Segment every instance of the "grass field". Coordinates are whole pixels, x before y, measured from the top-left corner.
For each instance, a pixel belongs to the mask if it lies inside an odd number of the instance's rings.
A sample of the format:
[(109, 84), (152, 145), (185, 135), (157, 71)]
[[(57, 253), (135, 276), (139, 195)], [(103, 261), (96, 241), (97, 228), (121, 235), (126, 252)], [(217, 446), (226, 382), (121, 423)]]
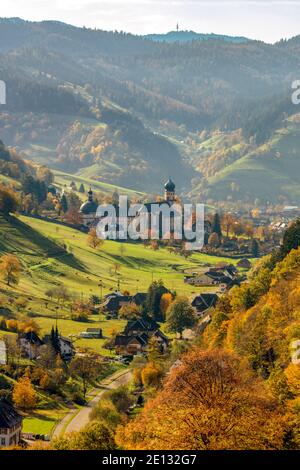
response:
[[(93, 294), (101, 295), (100, 281), (103, 285), (102, 295), (115, 290), (119, 280), (121, 289), (129, 290), (132, 294), (137, 291), (146, 292), (152, 280), (162, 279), (167, 287), (181, 294), (189, 295), (209, 289), (190, 286), (184, 283), (184, 272), (205, 269), (204, 265), (217, 263), (229, 259), (210, 256), (195, 252), (188, 260), (165, 249), (154, 251), (140, 244), (120, 243), (106, 240), (100, 250), (94, 250), (87, 245), (87, 235), (74, 229), (28, 217), (8, 218), (0, 216), (0, 256), (4, 253), (14, 253), (23, 265), (19, 285), (10, 288), (0, 279), (0, 290), (1, 306), (10, 308), (15, 316), (31, 315), (39, 326), (41, 336), (50, 332), (52, 327), (57, 323), (60, 333), (65, 336), (69, 336), (74, 340), (76, 349), (88, 348), (100, 354), (109, 356), (115, 354), (102, 347), (106, 339), (114, 331), (122, 331), (127, 321), (118, 319), (107, 320), (103, 315), (91, 315), (88, 323), (74, 321), (70, 319), (70, 308), (68, 304), (59, 304), (54, 300), (49, 300), (45, 293), (51, 287), (64, 284), (73, 296), (86, 300)], [(56, 423), (69, 411), (63, 401), (39, 391), (39, 404), (33, 413), (26, 414), (22, 431), (37, 434), (50, 434)], [(104, 339), (80, 339), (79, 334), (90, 326), (102, 328)], [(14, 303), (18, 297), (26, 298), (29, 302), (24, 310), (18, 311)], [(12, 333), (0, 331), (0, 337)]]
[(213, 194), (215, 199), (225, 199), (231, 190), (231, 185), (235, 183), (237, 193), (233, 195), (233, 199), (246, 196), (253, 199), (254, 195), (258, 198), (265, 200), (276, 201), (279, 195), (284, 195), (288, 201), (295, 203), (299, 203), (300, 199), (299, 178), (299, 158), (300, 126), (299, 115), (294, 115), (286, 120), (286, 127), (276, 130), (266, 142), (222, 169), (209, 179), (209, 194)]
[[(210, 256), (200, 253), (194, 253), (188, 260), (165, 249), (154, 251), (140, 244), (122, 243), (107, 240), (98, 251), (87, 246), (87, 235), (74, 229), (37, 219), (22, 216), (17, 219), (0, 217), (0, 255), (5, 252), (14, 253), (20, 260), (23, 267), (19, 285), (14, 287), (7, 287), (3, 281), (0, 282), (0, 295), (6, 296), (7, 301), (10, 305), (18, 297), (25, 297), (29, 301), (25, 313), (35, 318), (41, 328), (41, 333), (49, 333), (57, 317), (59, 329), (63, 335), (77, 335), (86, 329), (89, 324), (70, 320), (70, 307), (48, 299), (45, 293), (49, 288), (63, 284), (73, 296), (86, 301), (93, 294), (102, 295), (116, 290), (119, 281), (121, 290), (127, 290), (132, 294), (138, 291), (146, 292), (152, 280), (162, 279), (166, 287), (180, 294), (190, 296), (210, 289), (191, 286), (184, 283), (185, 271), (205, 269), (207, 263), (214, 264), (229, 259)], [(121, 320), (110, 320), (94, 315), (90, 320), (93, 326), (102, 328), (105, 337), (109, 336), (112, 330), (122, 331), (125, 322)], [(103, 347), (104, 340), (76, 339), (77, 345), (83, 348), (89, 347), (102, 354), (110, 354)]]
[[(90, 170), (82, 171), (83, 175), (73, 175), (63, 172), (56, 170), (52, 170), (55, 176), (55, 184), (62, 188), (65, 185), (69, 186), (73, 180), (78, 186), (82, 183), (84, 184), (86, 190), (88, 190), (90, 186), (94, 192), (101, 191), (108, 193), (112, 193), (117, 190), (120, 194), (129, 196), (145, 196), (145, 194), (141, 192), (103, 182), (90, 178), (94, 173), (91, 166), (89, 169)], [(83, 198), (87, 196), (83, 194)], [(80, 196), (80, 193), (77, 194)]]

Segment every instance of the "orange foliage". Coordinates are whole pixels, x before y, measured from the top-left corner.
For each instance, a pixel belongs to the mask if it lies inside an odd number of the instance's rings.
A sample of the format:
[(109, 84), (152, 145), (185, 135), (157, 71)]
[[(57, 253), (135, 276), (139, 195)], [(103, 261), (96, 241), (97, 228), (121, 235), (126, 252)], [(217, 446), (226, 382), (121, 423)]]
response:
[(219, 351), (205, 352), (196, 349), (182, 357), (182, 365), (173, 370), (166, 382), (163, 391), (153, 400), (149, 400), (140, 416), (123, 427), (118, 427), (116, 437), (117, 444), (126, 449), (200, 450), (241, 449), (279, 449), (283, 447), (284, 420), (276, 410), (274, 404), (262, 382), (252, 375), (246, 365), (241, 363), (234, 355)]

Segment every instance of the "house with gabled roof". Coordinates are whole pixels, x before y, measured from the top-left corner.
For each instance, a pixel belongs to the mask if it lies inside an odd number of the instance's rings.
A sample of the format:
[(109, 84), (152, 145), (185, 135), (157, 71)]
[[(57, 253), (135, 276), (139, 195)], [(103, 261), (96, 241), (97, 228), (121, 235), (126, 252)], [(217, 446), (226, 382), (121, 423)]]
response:
[(31, 332), (24, 333), (19, 336), (18, 341), (22, 352), (30, 359), (35, 359), (38, 357), (40, 348), (44, 343), (34, 331), (29, 331)]
[(203, 315), (216, 306), (218, 299), (218, 295), (214, 293), (203, 293), (199, 295), (198, 295), (192, 300), (191, 304), (196, 310), (198, 314)]
[(116, 292), (116, 293), (108, 295), (105, 300), (101, 305), (102, 309), (106, 312), (113, 313), (118, 313), (118, 312), (122, 306), (128, 305), (133, 302), (132, 301), (132, 296), (128, 295), (123, 295), (120, 293)]
[(0, 447), (7, 447), (19, 444), (21, 437), (22, 426), (23, 418), (15, 409), (11, 403), (7, 399), (3, 398), (0, 401)]
[(7, 350), (5, 342), (2, 340), (0, 340), (0, 366), (2, 365), (6, 365), (7, 363)]
[(132, 335), (144, 333), (146, 332), (147, 333), (156, 331), (159, 327), (158, 323), (153, 320), (149, 318), (142, 318), (134, 320), (129, 320), (123, 332), (127, 335)]
[(146, 352), (149, 341), (152, 337), (156, 339), (162, 351), (166, 350), (168, 346), (168, 338), (160, 331), (159, 326), (154, 320), (147, 318), (143, 318), (135, 320), (129, 321), (122, 333), (116, 336), (115, 345), (116, 353), (122, 355), (135, 355), (141, 352)]
[(65, 360), (70, 360), (75, 354), (75, 348), (72, 339), (59, 335), (59, 345), (61, 357)]

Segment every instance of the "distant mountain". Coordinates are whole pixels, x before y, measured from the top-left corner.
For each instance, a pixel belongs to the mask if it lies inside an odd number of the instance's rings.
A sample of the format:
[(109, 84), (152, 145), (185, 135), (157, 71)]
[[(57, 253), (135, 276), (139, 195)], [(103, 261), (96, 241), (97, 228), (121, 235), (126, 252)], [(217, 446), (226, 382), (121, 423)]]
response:
[(218, 40), (233, 43), (245, 43), (251, 40), (245, 37), (241, 37), (222, 35), (211, 33), (209, 34), (197, 33), (193, 31), (171, 31), (165, 34), (149, 34), (142, 37), (153, 41), (162, 42), (172, 43), (177, 42), (188, 42), (198, 40), (196, 41)]
[[(29, 22), (14, 18), (0, 20), (0, 79), (7, 82), (7, 105), (0, 108), (0, 136), (7, 144), (25, 152), (30, 158), (56, 169), (117, 185), (152, 193), (160, 190), (163, 181), (170, 173), (178, 188), (188, 193), (194, 187), (212, 199), (242, 198), (247, 193), (247, 200), (266, 193), (263, 178), (240, 194), (236, 189), (239, 185), (230, 178), (223, 186), (222, 172), (249, 153), (248, 147), (262, 155), (262, 166), (269, 165), (263, 147), (277, 129), (285, 128), (286, 118), (300, 111), (291, 102), (291, 82), (300, 77), (299, 38), (274, 44), (216, 35), (200, 35), (206, 40), (191, 40), (197, 32), (178, 32), (185, 40), (172, 42), (153, 40), (131, 34), (76, 27), (56, 21)], [(295, 158), (293, 170), (287, 173), (286, 188), (280, 193), (288, 198), (290, 182), (295, 189), (294, 175), (300, 174), (300, 158)], [(266, 170), (275, 184), (269, 186), (275, 188), (279, 170), (279, 160), (272, 160), (277, 171)], [(230, 143), (232, 135), (238, 132), (241, 137), (234, 146)], [(267, 196), (270, 201), (277, 200), (275, 189)], [(251, 153), (249, 162), (258, 163)], [(298, 198), (298, 191), (293, 191), (292, 199)], [(292, 151), (298, 155), (296, 146)], [(289, 133), (288, 141), (294, 137)]]

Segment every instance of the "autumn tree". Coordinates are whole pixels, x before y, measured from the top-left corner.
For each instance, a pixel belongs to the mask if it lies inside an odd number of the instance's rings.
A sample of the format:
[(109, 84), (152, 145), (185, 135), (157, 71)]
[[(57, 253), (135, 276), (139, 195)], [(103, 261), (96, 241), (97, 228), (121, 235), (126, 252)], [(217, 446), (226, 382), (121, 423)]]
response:
[(119, 311), (119, 318), (121, 318), (129, 320), (133, 320), (141, 317), (141, 308), (139, 307), (134, 303), (129, 303), (131, 304), (126, 304), (121, 307)]
[(118, 424), (125, 420), (125, 414), (120, 413), (112, 402), (112, 401), (104, 397), (93, 407), (89, 417), (91, 421), (103, 422), (110, 430), (115, 430)]
[(300, 218), (299, 218), (287, 229), (285, 233), (283, 238), (283, 242), (280, 249), (280, 258), (282, 259), (293, 249), (297, 249), (300, 245)]
[(19, 202), (16, 193), (12, 190), (4, 186), (5, 185), (0, 185), (0, 213), (5, 214), (3, 215), (8, 215), (17, 211)]
[(173, 298), (172, 294), (169, 292), (162, 294), (160, 301), (160, 310), (164, 317), (166, 316), (166, 313), (169, 307), (172, 302)]
[(27, 377), (22, 377), (15, 383), (13, 391), (13, 400), (16, 407), (21, 408), (23, 411), (32, 409), (36, 406), (37, 402), (37, 396), (33, 386), (29, 378)]
[(113, 433), (103, 422), (92, 422), (86, 426), (83, 430), (53, 440), (53, 448), (57, 450), (112, 450), (116, 448)]
[(37, 170), (37, 176), (38, 180), (45, 182), (46, 186), (49, 186), (54, 180), (54, 176), (52, 172), (45, 166), (39, 166)]
[(82, 217), (79, 211), (75, 208), (72, 208), (72, 207), (68, 209), (65, 215), (65, 219), (67, 223), (74, 225), (80, 225), (84, 222), (83, 221)]
[(177, 297), (174, 301), (169, 307), (166, 315), (169, 332), (179, 333), (182, 339), (182, 332), (187, 328), (192, 328), (196, 324), (197, 320), (196, 316), (195, 311), (189, 302), (187, 298), (183, 297)]
[(99, 373), (100, 373), (101, 367), (100, 363), (94, 360), (89, 357), (81, 356), (77, 356), (71, 361), (70, 366), (70, 370), (71, 374), (81, 379), (84, 399), (85, 399), (87, 390), (88, 383), (92, 380), (96, 378)]
[(9, 254), (4, 254), (0, 259), (0, 267), (3, 279), (5, 280), (7, 285), (10, 286), (13, 284), (18, 284), (20, 276), (21, 269), (21, 265), (19, 260), (15, 255)]
[(95, 228), (91, 228), (89, 231), (87, 239), (88, 246), (89, 246), (94, 249), (100, 248), (103, 245), (104, 241), (100, 238), (99, 238), (97, 234), (97, 230)]
[(208, 244), (213, 247), (216, 248), (220, 246), (220, 239), (219, 235), (215, 232), (211, 233), (208, 240)]
[(221, 222), (221, 226), (224, 231), (225, 231), (227, 239), (229, 236), (229, 234), (235, 222), (235, 220), (234, 216), (229, 213), (225, 213), (222, 217)]
[(163, 390), (154, 400), (148, 400), (143, 411), (135, 420), (131, 421), (125, 426), (119, 426), (116, 435), (116, 444), (126, 449), (169, 450), (183, 449), (192, 450), (215, 450), (280, 449), (284, 447), (285, 429), (284, 420), (261, 380), (254, 377), (245, 363), (241, 362), (233, 355), (217, 350), (207, 352), (196, 349), (181, 357), (181, 364), (170, 373)]
[(141, 380), (143, 385), (147, 388), (151, 387), (153, 388), (157, 388), (160, 386), (162, 377), (163, 375), (162, 370), (159, 365), (152, 362), (150, 362), (142, 369), (141, 374)]

